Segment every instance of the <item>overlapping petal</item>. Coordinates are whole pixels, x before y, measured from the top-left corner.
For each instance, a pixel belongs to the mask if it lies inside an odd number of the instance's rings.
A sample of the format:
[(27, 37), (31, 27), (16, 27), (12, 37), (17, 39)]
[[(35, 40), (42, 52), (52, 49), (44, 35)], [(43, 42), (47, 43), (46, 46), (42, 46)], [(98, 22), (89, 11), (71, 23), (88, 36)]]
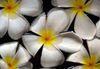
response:
[(16, 50), (18, 43), (16, 42), (9, 42), (11, 43), (7, 43), (0, 45), (0, 53), (3, 58), (3, 59), (7, 56), (11, 57), (12, 58), (13, 58), (16, 51)]
[(28, 22), (24, 17), (19, 14), (18, 16), (17, 14), (13, 16), (14, 17), (9, 16), (9, 22), (8, 33), (11, 38), (16, 40), (20, 38), (21, 38), (21, 37), (24, 33), (28, 31), (29, 27), (30, 26)]
[(64, 31), (67, 26), (68, 26), (69, 22), (69, 20), (68, 13), (61, 9), (57, 9), (56, 8), (52, 9), (48, 14), (47, 23), (47, 28), (52, 29), (54, 30), (55, 34), (59, 34), (60, 32)]
[(24, 35), (23, 37), (22, 35), (22, 39), (25, 46), (31, 55), (35, 56), (35, 55), (39, 49), (40, 49), (43, 44), (39, 43), (39, 36), (33, 35)]
[(100, 19), (97, 23), (96, 28), (97, 26), (97, 31), (96, 36), (99, 37), (100, 37)]
[(45, 13), (42, 13), (42, 14), (37, 17), (39, 18), (37, 18), (33, 21), (31, 26), (30, 29), (32, 31), (38, 34), (40, 34), (40, 32), (44, 29), (46, 29), (46, 17)]
[(49, 46), (44, 45), (41, 58), (41, 65), (44, 67), (52, 67), (57, 66), (63, 63), (64, 61), (64, 57), (62, 53), (56, 48), (53, 46), (47, 47)]
[(89, 39), (93, 39), (93, 38), (96, 33), (96, 28), (92, 21), (84, 14), (82, 16), (78, 14), (77, 15), (75, 21), (75, 28), (74, 26), (75, 31), (81, 38), (91, 40)]
[(39, 15), (42, 11), (42, 4), (41, 0), (21, 0), (20, 3), (20, 8), (19, 12), (25, 15), (31, 16), (35, 16)]
[(74, 69), (84, 69), (83, 66), (79, 65), (81, 66), (75, 66)]
[(66, 52), (76, 52), (80, 50), (81, 49), (82, 41), (79, 37), (79, 36), (75, 34), (72, 32), (68, 32), (64, 33), (61, 33), (61, 34), (57, 36), (57, 42), (53, 44), (57, 45), (58, 48)]
[(8, 67), (6, 63), (1, 59), (0, 60), (0, 69), (8, 69)]

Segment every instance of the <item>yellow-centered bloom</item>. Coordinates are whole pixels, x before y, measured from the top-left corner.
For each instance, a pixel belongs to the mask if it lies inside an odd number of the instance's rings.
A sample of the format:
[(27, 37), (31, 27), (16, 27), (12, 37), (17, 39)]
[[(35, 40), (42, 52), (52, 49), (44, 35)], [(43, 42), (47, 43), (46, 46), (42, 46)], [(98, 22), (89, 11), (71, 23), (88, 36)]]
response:
[(85, 58), (84, 56), (83, 61), (83, 63), (86, 65), (83, 65), (84, 69), (99, 69), (100, 68), (100, 64), (98, 63), (97, 63), (99, 59), (98, 59), (96, 55), (92, 55), (89, 57)]
[(6, 64), (7, 64), (9, 69), (16, 69), (17, 66), (19, 62), (17, 59), (14, 59), (8, 56), (6, 56), (5, 59)]
[(7, 16), (7, 14), (14, 15), (19, 8), (19, 3), (18, 2), (20, 1), (16, 2), (14, 1), (16, 0), (6, 0), (8, 1), (4, 1), (1, 3), (1, 7), (4, 7), (3, 11)]

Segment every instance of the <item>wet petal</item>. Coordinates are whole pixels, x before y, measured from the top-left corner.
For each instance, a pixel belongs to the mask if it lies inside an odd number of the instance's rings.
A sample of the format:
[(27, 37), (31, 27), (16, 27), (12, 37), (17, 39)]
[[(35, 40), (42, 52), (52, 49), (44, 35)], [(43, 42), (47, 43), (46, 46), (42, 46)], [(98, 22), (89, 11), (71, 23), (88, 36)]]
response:
[(77, 14), (75, 21), (75, 28), (74, 26), (75, 31), (81, 38), (90, 40), (91, 39), (93, 38), (96, 33), (96, 28), (92, 21), (84, 14), (82, 15)]
[(35, 19), (32, 23), (31, 28), (30, 26), (30, 30), (38, 34), (40, 34), (40, 32), (44, 29), (46, 29), (46, 17), (45, 13), (43, 13)]
[(89, 55), (87, 51), (83, 45), (80, 50), (81, 51), (79, 51), (75, 53), (74, 53), (68, 57), (69, 58), (65, 60), (67, 61), (71, 61), (72, 62), (85, 64), (83, 62), (83, 58), (85, 57), (89, 57)]
[(96, 36), (99, 37), (100, 37), (100, 19), (97, 23), (97, 31)]
[(56, 34), (59, 34), (62, 30), (63, 32), (68, 25), (69, 23), (69, 17), (67, 12), (61, 9), (57, 9), (56, 8), (52, 9), (48, 14), (47, 23), (47, 28), (54, 30)]
[(27, 49), (31, 55), (35, 56), (35, 55), (41, 47), (43, 44), (39, 43), (39, 36), (33, 35), (24, 35), (22, 38), (24, 44)]
[(18, 66), (19, 67), (24, 65), (28, 62), (31, 57), (30, 55), (25, 48), (20, 45), (19, 44), (19, 48), (15, 56), (15, 60), (16, 59), (19, 61)]
[(20, 38), (21, 38), (21, 37), (24, 33), (28, 31), (29, 27), (30, 26), (28, 22), (24, 17), (19, 14), (19, 15), (10, 16), (9, 19), (9, 24), (8, 33), (9, 35), (12, 39), (16, 40)]
[(0, 46), (0, 53), (3, 59), (7, 56), (11, 57), (12, 59), (14, 57), (18, 43), (16, 42), (12, 42), (8, 43), (5, 43), (1, 45)]
[(8, 27), (7, 18), (8, 20), (7, 16), (3, 15), (3, 13), (1, 9), (0, 12), (0, 38), (4, 36), (8, 28)]
[(97, 56), (100, 61), (100, 39), (96, 38), (90, 41), (87, 41), (89, 49), (91, 55), (97, 55)]
[(56, 44), (57, 46), (57, 47), (66, 52), (76, 52), (80, 50), (82, 43), (82, 41), (79, 36), (78, 36), (72, 32), (68, 32), (64, 33), (61, 33), (57, 38), (57, 42), (53, 44)]
[(56, 48), (52, 45), (53, 46), (47, 47), (49, 46), (44, 45), (41, 58), (41, 65), (44, 67), (52, 67), (57, 66), (63, 63), (64, 61), (64, 57), (62, 53)]
[(31, 16), (35, 16), (39, 15), (42, 11), (42, 4), (41, 0), (21, 0), (20, 3), (20, 11), (19, 12), (25, 15)]
[(1, 59), (0, 60), (0, 69), (8, 69), (8, 67), (6, 63)]
[(94, 15), (99, 16), (100, 16), (100, 0), (92, 0), (89, 5), (89, 8), (85, 11), (87, 12)]

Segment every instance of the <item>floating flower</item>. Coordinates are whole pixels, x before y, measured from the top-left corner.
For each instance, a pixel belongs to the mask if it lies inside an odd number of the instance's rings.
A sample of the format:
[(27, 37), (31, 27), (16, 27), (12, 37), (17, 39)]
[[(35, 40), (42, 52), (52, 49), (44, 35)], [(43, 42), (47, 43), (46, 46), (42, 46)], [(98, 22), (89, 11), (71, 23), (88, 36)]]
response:
[[(92, 41), (87, 41), (88, 45), (89, 53), (87, 51), (84, 47), (84, 45), (81, 49), (81, 50), (76, 53), (75, 53), (70, 56), (69, 57), (67, 60), (68, 61), (75, 62), (83, 64), (84, 65), (76, 66), (75, 69), (100, 69), (100, 62), (99, 64), (100, 56), (100, 49), (99, 51), (100, 47), (100, 39), (94, 38), (96, 39), (90, 40)], [(90, 57), (89, 55), (90, 53)]]
[(16, 40), (20, 38), (24, 33), (28, 31), (30, 25), (29, 24), (27, 20), (21, 15), (20, 14), (20, 13), (28, 16), (37, 16), (42, 10), (41, 2), (38, 0), (17, 0), (19, 1), (15, 0), (0, 0), (0, 7), (2, 7), (4, 8), (0, 10), (0, 37), (3, 37), (7, 31), (8, 29), (8, 33), (11, 38)]
[(67, 25), (68, 27), (69, 19), (68, 15), (64, 10), (58, 9), (53, 9), (48, 13), (47, 18), (45, 14), (46, 13), (43, 13), (37, 18), (35, 20), (32, 24), (30, 28), (31, 31), (38, 34), (39, 35), (41, 36), (33, 35), (23, 35), (22, 38), (24, 44), (27, 49), (31, 55), (35, 56), (39, 49), (43, 46), (42, 54), (41, 59), (41, 65), (44, 67), (52, 67), (62, 64), (64, 61), (64, 57), (60, 50), (58, 49), (60, 49), (66, 52), (75, 52), (79, 50), (81, 46), (82, 42), (82, 41), (77, 35), (72, 32), (59, 33), (62, 31), (66, 28)]
[[(32, 69), (32, 64), (29, 62), (28, 62), (31, 57), (29, 53), (20, 45), (19, 46), (17, 53), (16, 52), (17, 47), (18, 43), (16, 42), (10, 42), (12, 43), (7, 43), (0, 45), (0, 51), (1, 57), (4, 59), (0, 59), (0, 69), (19, 69), (25, 67), (23, 66), (29, 66), (30, 64), (30, 68)], [(15, 55), (15, 53), (16, 53), (16, 54)], [(27, 68), (28, 67), (26, 67), (26, 68)], [(27, 65), (27, 64), (28, 64), (28, 65)]]
[(70, 7), (71, 8), (66, 10), (69, 11), (70, 16), (71, 20), (70, 24), (69, 23), (69, 27), (70, 25), (72, 21), (75, 16), (76, 15), (74, 27), (75, 32), (82, 38), (84, 39), (88, 39), (89, 40), (93, 38), (96, 33), (96, 28), (92, 21), (91, 21), (89, 17), (87, 17), (87, 15), (83, 12), (88, 12), (86, 13), (92, 14), (96, 16), (100, 16), (100, 6), (99, 8), (100, 4), (100, 0), (90, 0), (87, 2), (86, 3), (87, 0), (52, 0), (52, 4), (55, 6), (60, 7), (66, 7), (66, 8)]

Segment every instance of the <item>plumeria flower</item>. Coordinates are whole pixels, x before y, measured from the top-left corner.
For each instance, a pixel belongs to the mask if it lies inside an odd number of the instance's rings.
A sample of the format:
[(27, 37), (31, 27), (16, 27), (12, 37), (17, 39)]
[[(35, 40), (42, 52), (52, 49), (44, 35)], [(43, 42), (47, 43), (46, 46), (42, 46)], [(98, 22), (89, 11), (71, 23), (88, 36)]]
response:
[[(100, 61), (99, 63), (100, 59), (100, 39), (94, 38), (96, 39), (90, 40), (92, 41), (87, 41), (88, 44), (89, 54), (83, 45), (81, 49), (81, 50), (76, 53), (73, 54), (69, 56), (70, 57), (66, 60), (68, 61), (75, 62), (83, 64), (83, 65), (76, 66), (74, 69), (100, 69)], [(90, 57), (89, 55), (90, 53)]]
[[(60, 7), (64, 7), (69, 8), (70, 6), (70, 9), (65, 10), (68, 11), (71, 19), (69, 26), (71, 25), (72, 21), (76, 14), (76, 16), (74, 25), (74, 29), (75, 31), (81, 38), (90, 40), (93, 39), (93, 38), (96, 33), (96, 28), (92, 21), (91, 21), (89, 17), (87, 17), (87, 15), (83, 12), (86, 12), (93, 15), (98, 16), (100, 16), (100, 0), (90, 0), (86, 3), (87, 0), (52, 0), (52, 4), (55, 6)], [(67, 27), (66, 29), (68, 29)]]
[(32, 65), (29, 61), (29, 60), (31, 57), (29, 53), (27, 52), (25, 48), (23, 48), (20, 44), (17, 52), (16, 51), (18, 45), (18, 42), (9, 42), (11, 43), (7, 43), (0, 45), (0, 54), (3, 59), (0, 58), (0, 69), (20, 69), (24, 67), (25, 68), (24, 66), (28, 66), (26, 68), (30, 65), (30, 67), (28, 68), (32, 69)]
[(28, 22), (21, 14), (23, 14), (29, 16), (36, 16), (40, 14), (42, 10), (41, 2), (38, 0), (0, 0), (0, 7), (2, 7), (4, 8), (0, 10), (0, 37), (3, 37), (7, 31), (8, 29), (8, 33), (11, 38), (15, 40), (19, 39), (23, 34), (29, 30), (29, 26), (30, 26)]
[(96, 36), (100, 38), (100, 18), (99, 21), (97, 23), (96, 28), (97, 26), (97, 31)]
[(52, 67), (62, 64), (64, 61), (64, 56), (60, 50), (58, 49), (60, 49), (66, 52), (72, 52), (70, 53), (78, 51), (81, 47), (82, 41), (78, 36), (79, 35), (77, 35), (72, 32), (59, 33), (65, 29), (69, 22), (69, 18), (67, 13), (64, 10), (60, 9), (55, 9), (57, 8), (53, 9), (49, 12), (47, 16), (46, 17), (45, 13), (42, 13), (39, 17), (34, 20), (30, 28), (30, 32), (31, 31), (39, 35), (40, 36), (34, 35), (23, 35), (22, 38), (24, 44), (27, 49), (31, 55), (35, 56), (39, 49), (43, 46), (42, 54), (41, 59), (41, 65), (44, 67)]

